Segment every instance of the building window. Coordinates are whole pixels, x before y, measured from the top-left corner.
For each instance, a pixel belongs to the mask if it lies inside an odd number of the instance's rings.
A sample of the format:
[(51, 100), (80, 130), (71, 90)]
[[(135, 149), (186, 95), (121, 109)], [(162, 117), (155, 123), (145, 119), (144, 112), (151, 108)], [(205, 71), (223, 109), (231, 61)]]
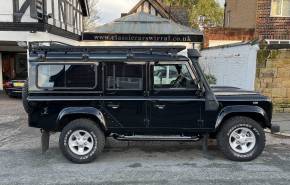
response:
[(271, 11), (271, 16), (280, 16), (285, 17), (283, 16), (287, 17), (290, 16), (290, 0), (272, 0)]

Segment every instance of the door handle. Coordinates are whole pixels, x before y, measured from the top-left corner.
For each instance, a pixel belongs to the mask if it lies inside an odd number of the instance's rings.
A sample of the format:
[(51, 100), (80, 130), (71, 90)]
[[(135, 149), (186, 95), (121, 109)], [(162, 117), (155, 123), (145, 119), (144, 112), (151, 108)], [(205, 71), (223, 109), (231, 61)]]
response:
[(113, 109), (117, 109), (121, 106), (118, 104), (107, 104), (107, 106)]
[(110, 91), (112, 92), (107, 92), (108, 95), (116, 95), (117, 92), (115, 91)]
[(156, 104), (155, 107), (162, 110), (165, 108), (165, 105)]

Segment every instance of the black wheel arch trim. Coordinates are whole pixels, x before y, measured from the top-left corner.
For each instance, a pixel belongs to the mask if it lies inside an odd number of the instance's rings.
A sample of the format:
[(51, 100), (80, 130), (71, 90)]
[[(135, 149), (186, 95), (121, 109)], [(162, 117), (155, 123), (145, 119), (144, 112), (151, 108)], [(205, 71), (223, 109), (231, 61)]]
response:
[(217, 117), (216, 123), (215, 126), (216, 129), (221, 125), (225, 117), (229, 115), (229, 114), (236, 113), (252, 113), (261, 115), (264, 119), (265, 126), (271, 128), (271, 124), (266, 112), (264, 109), (258, 106), (241, 105), (237, 105), (235, 106), (228, 106), (223, 108), (219, 113)]
[(105, 130), (106, 132), (108, 129), (107, 125), (105, 119), (105, 118), (102, 112), (96, 108), (92, 107), (68, 107), (63, 109), (62, 109), (58, 115), (57, 120), (57, 124), (59, 125), (63, 119), (63, 118), (67, 116), (72, 115), (80, 114), (86, 116), (84, 115), (89, 115), (94, 117), (99, 120), (99, 121), (101, 128)]

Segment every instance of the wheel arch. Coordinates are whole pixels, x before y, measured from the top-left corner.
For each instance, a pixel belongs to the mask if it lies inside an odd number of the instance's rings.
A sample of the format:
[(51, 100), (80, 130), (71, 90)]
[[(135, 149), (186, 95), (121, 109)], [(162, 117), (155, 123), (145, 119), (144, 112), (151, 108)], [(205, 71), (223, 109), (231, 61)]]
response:
[(257, 122), (264, 128), (268, 127), (269, 129), (271, 126), (271, 124), (265, 111), (265, 110), (260, 107), (256, 106), (238, 105), (240, 106), (229, 106), (222, 109), (218, 115), (217, 120), (215, 125), (215, 129), (219, 130), (219, 129), (223, 123), (224, 122), (228, 119), (235, 116), (243, 116), (248, 117), (256, 121)]
[(104, 132), (108, 132), (108, 128), (103, 113), (99, 110), (93, 107), (69, 107), (62, 110), (61, 110), (57, 118), (57, 120), (58, 130), (62, 130), (70, 121), (77, 119), (84, 118), (89, 119), (95, 122), (96, 122)]

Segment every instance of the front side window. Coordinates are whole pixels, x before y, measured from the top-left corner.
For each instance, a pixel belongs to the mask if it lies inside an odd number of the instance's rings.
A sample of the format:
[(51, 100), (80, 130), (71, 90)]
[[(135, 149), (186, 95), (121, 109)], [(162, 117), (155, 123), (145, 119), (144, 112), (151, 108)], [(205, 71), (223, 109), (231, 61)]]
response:
[(43, 88), (94, 88), (96, 84), (96, 82), (95, 65), (91, 64), (92, 65), (82, 65), (74, 64), (70, 65), (66, 64), (67, 65), (57, 64), (42, 64), (38, 66), (37, 83), (38, 87)]
[(198, 87), (195, 82), (195, 80), (192, 76), (188, 68), (185, 64), (162, 64), (158, 65), (154, 65), (153, 75), (154, 77), (153, 88), (156, 89), (173, 89), (171, 88), (178, 89), (195, 89)]
[(290, 0), (272, 0), (271, 9), (271, 16), (290, 16)]
[(107, 90), (142, 90), (143, 88), (143, 65), (138, 64), (122, 63), (117, 63), (113, 64), (108, 64), (107, 67), (106, 74)]

